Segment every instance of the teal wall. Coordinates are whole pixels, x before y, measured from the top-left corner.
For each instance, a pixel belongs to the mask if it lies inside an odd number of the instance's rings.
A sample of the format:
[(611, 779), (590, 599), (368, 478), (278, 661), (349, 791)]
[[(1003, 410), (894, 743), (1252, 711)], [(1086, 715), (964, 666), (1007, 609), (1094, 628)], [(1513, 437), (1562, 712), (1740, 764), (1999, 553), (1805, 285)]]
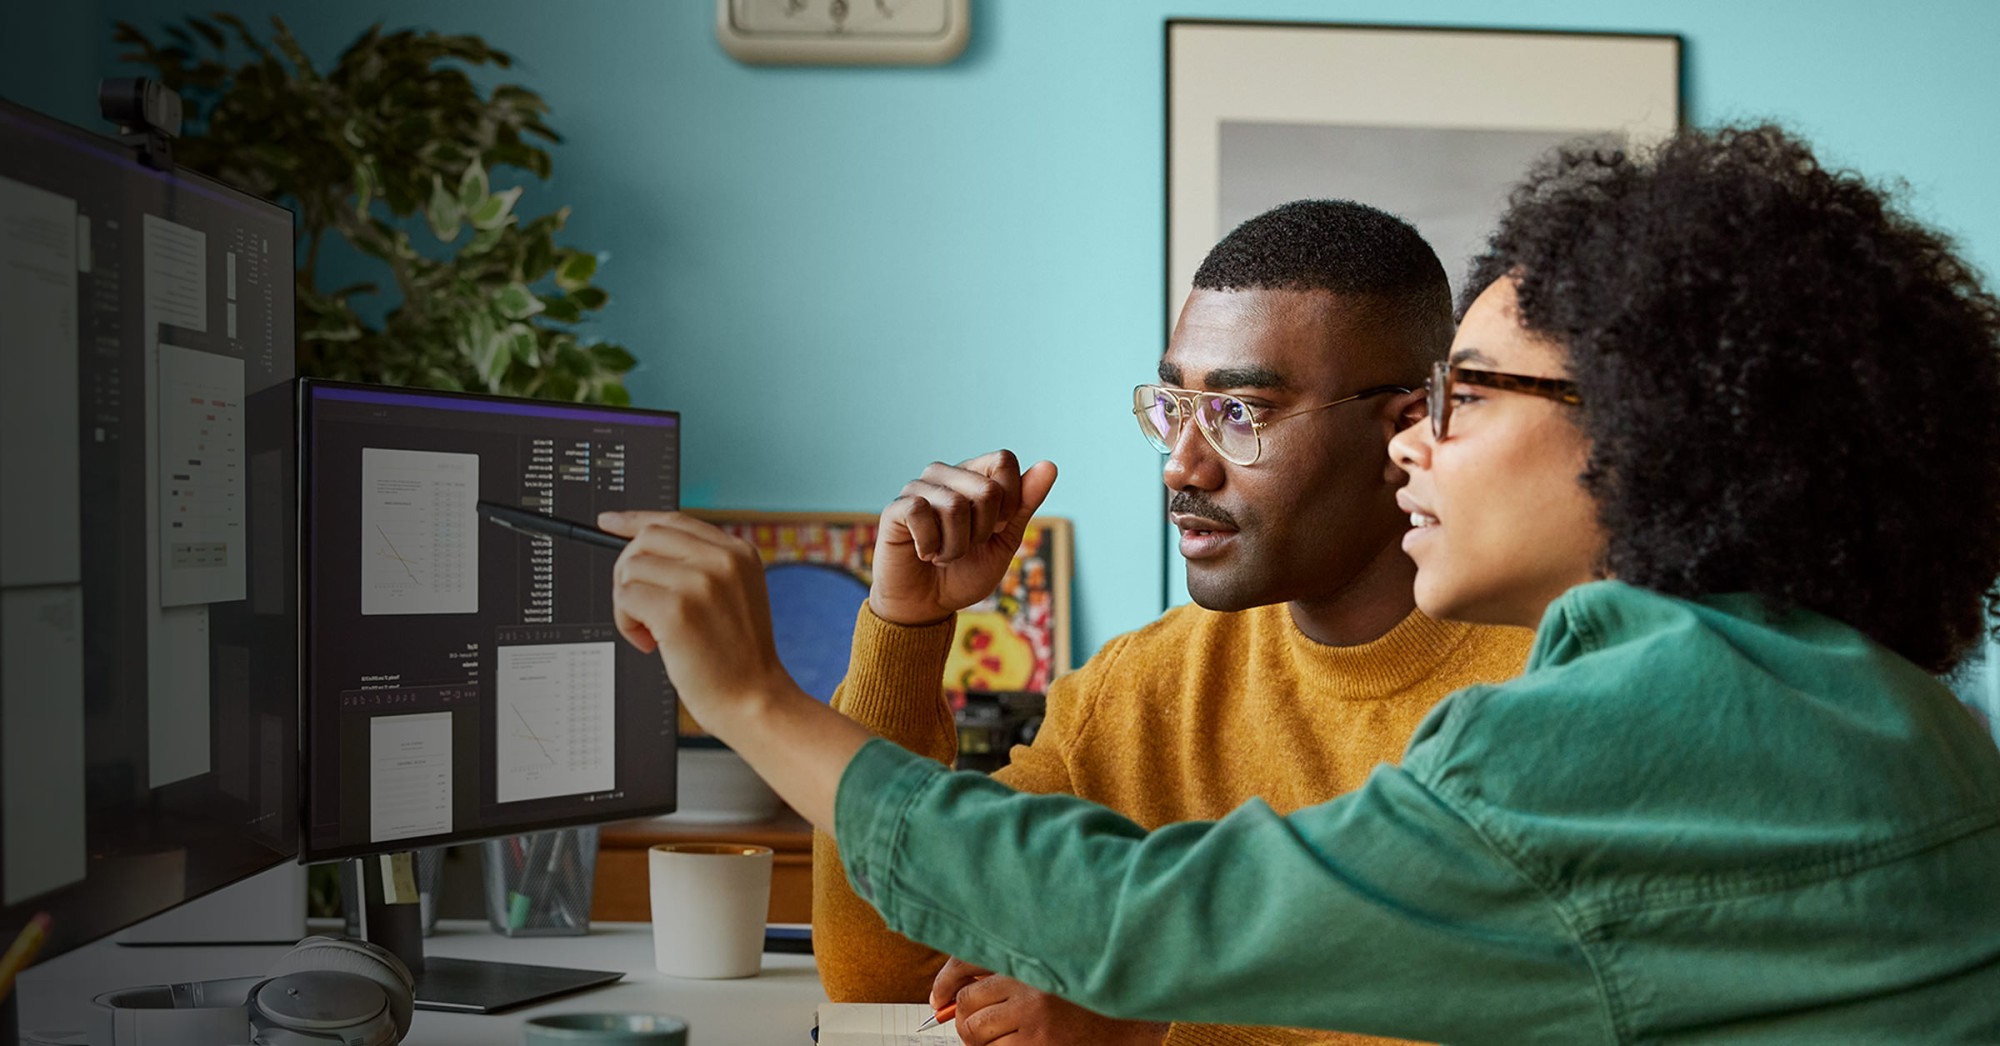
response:
[(0, 96), (70, 122), (96, 126), (96, 81), (104, 74), (100, 68), (101, 42), (108, 38), (108, 25), (101, 0), (66, 0), (59, 2), (16, 0), (0, 10)]
[[(710, 0), (464, 0), (361, 4), (256, 1), (233, 7), (248, 17), (280, 12), (326, 58), (372, 20), (477, 33), (519, 57), (516, 77), (544, 94), (564, 135), (550, 197), (575, 205), (569, 242), (611, 254), (601, 281), (614, 294), (601, 334), (631, 346), (645, 363), (629, 382), (638, 402), (685, 411), (688, 504), (771, 509), (876, 509), (932, 458), (954, 460), (1001, 444), (1064, 467), (1049, 509), (1078, 521), (1078, 649), (1083, 652), (1160, 611), (1163, 572), (1157, 456), (1142, 444), (1123, 405), (1130, 385), (1150, 374), (1163, 340), (1163, 19), (1223, 17), (1682, 33), (1686, 41), (1687, 112), (1695, 122), (1772, 114), (1808, 132), (1832, 159), (1909, 180), (1918, 211), (1958, 233), (1989, 273), (2000, 269), (2000, 63), (2000, 2), (1937, 0), (1890, 7), (1860, 0), (1520, 0), (1503, 6), (1462, 0), (975, 0), (972, 44), (959, 62), (937, 69), (776, 69), (739, 66), (715, 44)], [(89, 112), (68, 102), (110, 58), (109, 21), (124, 17), (150, 26), (203, 5), (145, 0), (71, 1), (63, 13), (8, 13), (0, 92), (77, 120)], [(13, 31), (24, 25), (46, 38), (30, 44)]]

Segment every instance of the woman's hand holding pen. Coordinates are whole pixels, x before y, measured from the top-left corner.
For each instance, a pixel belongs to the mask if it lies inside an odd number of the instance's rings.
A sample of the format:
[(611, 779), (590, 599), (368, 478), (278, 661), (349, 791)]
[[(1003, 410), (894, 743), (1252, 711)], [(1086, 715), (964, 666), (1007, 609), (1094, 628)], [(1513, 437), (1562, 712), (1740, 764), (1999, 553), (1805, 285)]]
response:
[(1039, 462), (1023, 473), (1013, 452), (1002, 449), (951, 466), (935, 462), (884, 509), (879, 522), (869, 603), (875, 615), (888, 622), (910, 625), (934, 623), (993, 594), (1021, 541), (1030, 518), (1045, 500), (1057, 476), (1053, 462)]
[(704, 522), (675, 512), (625, 512), (600, 515), (598, 527), (631, 540), (614, 565), (614, 618), (620, 633), (642, 651), (657, 651), (682, 702), (701, 725), (731, 746), (798, 812), (823, 829), (831, 831), (833, 800), (845, 765), (872, 734), (803, 692), (784, 669), (776, 653), (761, 560), (753, 547)]

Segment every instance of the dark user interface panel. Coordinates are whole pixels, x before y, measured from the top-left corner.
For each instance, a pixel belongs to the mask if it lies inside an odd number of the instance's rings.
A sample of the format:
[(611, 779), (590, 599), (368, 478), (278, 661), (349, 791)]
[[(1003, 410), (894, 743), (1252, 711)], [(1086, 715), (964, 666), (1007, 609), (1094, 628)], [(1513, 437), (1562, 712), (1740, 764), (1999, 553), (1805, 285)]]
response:
[(586, 523), (610, 509), (672, 509), (678, 504), (678, 416), (668, 413), (314, 382), (304, 383), (308, 595), (307, 808), (307, 859), (382, 852), (670, 811), (675, 797), (677, 702), (658, 657), (641, 654), (615, 633), (611, 602), (613, 551), (581, 543), (528, 535), (493, 524), (476, 511), (481, 499)]

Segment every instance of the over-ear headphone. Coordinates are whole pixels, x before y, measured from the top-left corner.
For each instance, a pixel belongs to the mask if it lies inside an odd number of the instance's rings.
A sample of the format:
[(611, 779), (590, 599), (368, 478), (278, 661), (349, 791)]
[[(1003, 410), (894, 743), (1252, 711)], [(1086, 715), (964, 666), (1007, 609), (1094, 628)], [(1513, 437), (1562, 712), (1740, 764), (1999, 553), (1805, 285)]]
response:
[(262, 976), (122, 989), (93, 998), (89, 1039), (93, 1046), (214, 1046), (219, 1043), (249, 1043), (253, 1046), (394, 1046), (409, 1032), (414, 1002), (414, 981), (407, 967), (389, 951), (363, 941), (315, 936), (302, 940)]

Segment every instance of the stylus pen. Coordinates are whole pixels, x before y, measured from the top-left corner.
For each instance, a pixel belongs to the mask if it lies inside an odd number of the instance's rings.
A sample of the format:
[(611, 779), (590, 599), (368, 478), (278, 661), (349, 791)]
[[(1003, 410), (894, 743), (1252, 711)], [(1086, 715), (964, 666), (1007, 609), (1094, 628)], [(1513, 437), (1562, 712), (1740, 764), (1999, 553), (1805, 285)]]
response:
[(616, 551), (623, 550), (628, 543), (626, 539), (579, 522), (553, 517), (518, 508), (482, 500), (477, 503), (477, 512), (496, 523), (513, 530), (535, 536), (548, 536), (571, 539)]

